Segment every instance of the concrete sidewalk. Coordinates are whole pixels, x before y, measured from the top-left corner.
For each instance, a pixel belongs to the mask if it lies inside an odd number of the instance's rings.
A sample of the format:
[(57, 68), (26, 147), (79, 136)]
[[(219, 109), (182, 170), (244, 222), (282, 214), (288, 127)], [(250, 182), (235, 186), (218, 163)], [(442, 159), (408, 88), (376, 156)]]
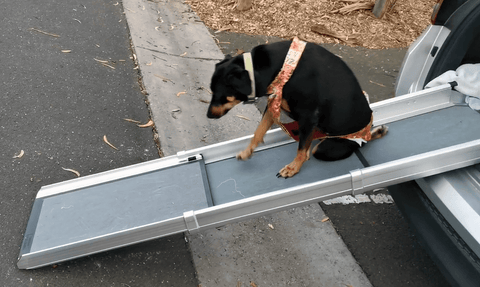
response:
[[(214, 66), (223, 56), (209, 32), (187, 5), (178, 0), (168, 0), (156, 2), (145, 0), (124, 0), (123, 3), (134, 47), (159, 139), (163, 154), (167, 155), (201, 146), (252, 134), (261, 116), (254, 106), (239, 105), (226, 116), (219, 120), (208, 120), (205, 115), (210, 96), (208, 89)], [(188, 236), (200, 286), (285, 286), (372, 286), (329, 221), (323, 221), (325, 215), (318, 204), (301, 207), (251, 220), (234, 224)], [(247, 117), (249, 121), (235, 115)]]
[(162, 1), (158, 2), (135, 0), (127, 0), (123, 2), (137, 59), (150, 104), (150, 107), (159, 137), (162, 153), (166, 155), (172, 155), (180, 151), (239, 137), (253, 133), (260, 115), (253, 106), (240, 106), (232, 114), (239, 114), (252, 120), (247, 121), (238, 117), (230, 116), (218, 121), (213, 121), (206, 118), (206, 109), (210, 100), (209, 83), (215, 62), (221, 61), (224, 57), (205, 27), (188, 7), (180, 1)]

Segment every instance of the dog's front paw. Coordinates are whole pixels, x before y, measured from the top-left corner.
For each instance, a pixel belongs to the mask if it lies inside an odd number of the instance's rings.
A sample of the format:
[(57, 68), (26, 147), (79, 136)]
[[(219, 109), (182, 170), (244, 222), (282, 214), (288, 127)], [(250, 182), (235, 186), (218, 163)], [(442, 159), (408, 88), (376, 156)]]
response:
[(252, 155), (253, 151), (250, 149), (248, 148), (244, 150), (236, 155), (236, 159), (238, 160), (242, 160), (244, 161), (249, 159)]
[(300, 171), (300, 167), (297, 165), (293, 163), (292, 163), (288, 165), (287, 165), (277, 173), (277, 177), (281, 177), (285, 178), (292, 177)]

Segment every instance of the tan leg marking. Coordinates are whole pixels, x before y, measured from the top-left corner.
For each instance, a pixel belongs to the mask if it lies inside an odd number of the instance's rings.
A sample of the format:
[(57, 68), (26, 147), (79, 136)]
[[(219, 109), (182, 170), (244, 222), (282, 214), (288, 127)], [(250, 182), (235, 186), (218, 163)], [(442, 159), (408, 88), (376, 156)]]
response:
[(295, 158), (291, 163), (287, 165), (282, 169), (281, 169), (277, 175), (277, 176), (286, 178), (288, 177), (292, 177), (299, 172), (301, 168), (305, 161), (309, 160), (310, 154), (310, 149), (313, 137), (313, 131), (312, 131), (307, 139), (303, 148), (297, 150), (297, 154)]
[(250, 143), (246, 149), (241, 152), (237, 154), (236, 158), (239, 160), (246, 160), (250, 158), (251, 157), (254, 150), (259, 144), (263, 142), (263, 138), (265, 134), (270, 128), (273, 124), (274, 120), (271, 113), (267, 110), (263, 116), (262, 119), (257, 128), (252, 139), (251, 139)]

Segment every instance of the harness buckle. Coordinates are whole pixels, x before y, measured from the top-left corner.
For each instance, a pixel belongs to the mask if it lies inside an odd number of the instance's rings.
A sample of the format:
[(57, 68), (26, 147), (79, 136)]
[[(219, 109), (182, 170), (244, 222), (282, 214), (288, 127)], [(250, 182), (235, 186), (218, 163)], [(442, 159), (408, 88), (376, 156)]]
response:
[(255, 96), (250, 95), (247, 100), (243, 102), (244, 106), (246, 104), (253, 104), (257, 103), (259, 98)]

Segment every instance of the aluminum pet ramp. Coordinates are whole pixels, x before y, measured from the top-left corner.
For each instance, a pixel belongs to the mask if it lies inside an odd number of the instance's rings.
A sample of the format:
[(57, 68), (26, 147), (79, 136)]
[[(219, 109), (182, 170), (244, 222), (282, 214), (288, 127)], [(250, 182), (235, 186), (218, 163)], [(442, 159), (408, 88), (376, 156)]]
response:
[(449, 84), (377, 103), (371, 105), (374, 115), (374, 125), (388, 124), (389, 132), (386, 137), (370, 142), (349, 158), (334, 162), (322, 162), (313, 159), (305, 163), (300, 173), (289, 179), (280, 179), (275, 176), (279, 169), (290, 162), (296, 154), (297, 144), (291, 140), (279, 129), (268, 132), (263, 146), (259, 147), (249, 161), (242, 162), (235, 160), (235, 154), (247, 146), (250, 136), (179, 153), (176, 155), (43, 187), (38, 192), (26, 230), (20, 252), (18, 266), (22, 269), (31, 269), (182, 232), (193, 232), (255, 217), (293, 207), (349, 194), (354, 194), (480, 163), (480, 114), (463, 105), (464, 96), (452, 90)]

